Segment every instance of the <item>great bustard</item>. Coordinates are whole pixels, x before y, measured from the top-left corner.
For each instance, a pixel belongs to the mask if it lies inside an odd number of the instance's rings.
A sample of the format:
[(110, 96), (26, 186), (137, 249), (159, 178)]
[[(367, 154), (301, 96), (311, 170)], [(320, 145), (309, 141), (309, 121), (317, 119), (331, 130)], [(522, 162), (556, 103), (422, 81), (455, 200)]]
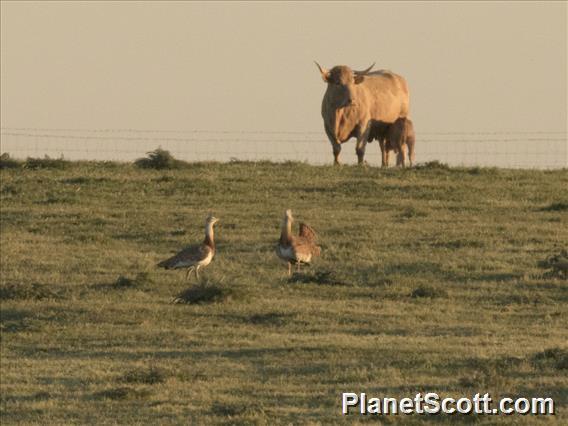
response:
[(308, 225), (304, 223), (300, 223), (298, 236), (293, 236), (291, 230), (293, 219), (291, 210), (286, 210), (282, 224), (281, 236), (276, 249), (276, 252), (279, 257), (288, 263), (288, 275), (291, 276), (291, 269), (292, 263), (296, 265), (299, 272), (301, 263), (308, 264), (312, 262), (312, 257), (320, 255), (321, 249), (316, 244), (316, 235), (313, 229)]
[(214, 230), (213, 227), (220, 220), (212, 215), (208, 215), (206, 219), (205, 228), (205, 238), (202, 244), (189, 246), (172, 257), (161, 262), (157, 266), (167, 269), (174, 269), (187, 268), (186, 280), (190, 278), (191, 272), (195, 271), (196, 278), (199, 279), (199, 269), (208, 265), (212, 260), (215, 255)]

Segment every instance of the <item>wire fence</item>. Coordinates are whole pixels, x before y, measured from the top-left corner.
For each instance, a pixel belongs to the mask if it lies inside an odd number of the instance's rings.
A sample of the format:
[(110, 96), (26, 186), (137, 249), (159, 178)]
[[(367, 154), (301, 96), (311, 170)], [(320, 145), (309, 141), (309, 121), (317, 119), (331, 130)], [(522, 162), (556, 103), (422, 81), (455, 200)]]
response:
[[(1, 127), (1, 153), (8, 152), (13, 158), (42, 157), (61, 157), (76, 160), (132, 161), (159, 147), (168, 150), (177, 158), (188, 161), (214, 161), (225, 162), (237, 160), (250, 161), (268, 160), (277, 162), (288, 161), (303, 161), (313, 164), (330, 164), (333, 159), (331, 147), (323, 130), (301, 131), (163, 130), (129, 129), (94, 129)], [(416, 159), (418, 163), (438, 161), (454, 166), (479, 166), (550, 169), (568, 167), (568, 145), (567, 132), (538, 131), (534, 132), (497, 131), (493, 132), (432, 132), (416, 133)], [(343, 144), (341, 159), (344, 163), (351, 164), (356, 162), (355, 143), (351, 141)], [(366, 160), (371, 164), (380, 164), (381, 156), (377, 141), (367, 145)]]

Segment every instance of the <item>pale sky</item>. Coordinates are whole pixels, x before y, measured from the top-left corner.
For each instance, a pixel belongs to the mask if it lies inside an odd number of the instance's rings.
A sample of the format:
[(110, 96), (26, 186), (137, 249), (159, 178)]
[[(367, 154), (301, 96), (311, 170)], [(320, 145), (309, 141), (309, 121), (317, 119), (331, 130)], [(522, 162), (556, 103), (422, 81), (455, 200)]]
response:
[(325, 88), (313, 60), (327, 67), (342, 63), (361, 70), (374, 62), (407, 78), (411, 92), (411, 115), (420, 131), (493, 131), (526, 130), (566, 131), (567, 103), (567, 2), (473, 3), (434, 2), (294, 3), (84, 2), (2, 2), (1, 9), (1, 126), (25, 127), (259, 130), (321, 130), (320, 104)]

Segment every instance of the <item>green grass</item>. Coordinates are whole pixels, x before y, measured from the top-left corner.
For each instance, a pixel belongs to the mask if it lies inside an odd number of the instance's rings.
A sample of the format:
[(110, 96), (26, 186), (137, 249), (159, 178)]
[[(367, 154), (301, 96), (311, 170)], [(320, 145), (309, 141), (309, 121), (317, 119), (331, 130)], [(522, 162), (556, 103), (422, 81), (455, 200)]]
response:
[[(298, 163), (198, 163), (171, 170), (140, 169), (132, 165), (105, 163), (43, 163), (38, 166), (1, 169), (1, 418), (3, 424), (149, 423), (250, 424), (323, 424), (363, 422), (371, 418), (340, 415), (341, 392), (365, 392), (373, 396), (407, 397), (421, 391), (456, 397), (488, 392), (495, 398), (502, 396), (555, 397), (558, 414), (546, 421), (566, 424), (568, 293), (566, 279), (547, 276), (537, 263), (564, 248), (568, 239), (568, 172), (446, 168), (438, 164), (407, 170), (350, 167), (315, 167)], [(184, 272), (159, 270), (155, 264), (188, 244), (202, 240), (204, 218), (210, 211), (222, 220), (217, 227), (218, 255), (203, 274), (200, 292), (189, 295), (186, 303), (170, 303), (197, 283), (184, 281)], [(283, 212), (290, 207), (298, 221), (310, 223), (320, 235), (323, 256), (289, 279), (274, 252)], [(413, 416), (381, 419), (384, 423), (425, 424), (435, 423), (534, 424), (533, 417)], [(192, 304), (194, 295), (207, 298)]]

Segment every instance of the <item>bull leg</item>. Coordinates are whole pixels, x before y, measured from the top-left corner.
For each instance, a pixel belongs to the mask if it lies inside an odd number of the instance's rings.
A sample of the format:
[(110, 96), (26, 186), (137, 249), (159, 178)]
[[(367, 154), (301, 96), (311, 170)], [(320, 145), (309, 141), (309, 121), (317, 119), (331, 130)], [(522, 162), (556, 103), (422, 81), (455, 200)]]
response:
[(338, 142), (332, 142), (333, 153), (334, 157), (334, 165), (341, 165), (340, 160), (339, 162), (339, 157), (341, 150), (341, 144)]
[(358, 159), (358, 164), (360, 165), (365, 164), (364, 156), (368, 138), (369, 138), (370, 129), (370, 125), (367, 125), (364, 131), (359, 133), (357, 136), (356, 148), (356, 152)]
[(366, 142), (364, 141), (357, 141), (356, 149), (356, 153), (358, 158), (358, 164), (361, 165), (365, 163), (364, 159), (366, 146)]
[(388, 167), (388, 158), (389, 160), (388, 150), (384, 138), (380, 138), (379, 141), (379, 145), (381, 150), (382, 160), (382, 167)]
[(326, 125), (324, 125), (324, 129), (327, 136), (332, 146), (334, 158), (334, 165), (340, 165), (339, 157), (341, 150), (341, 145), (340, 141), (336, 138), (335, 133)]

